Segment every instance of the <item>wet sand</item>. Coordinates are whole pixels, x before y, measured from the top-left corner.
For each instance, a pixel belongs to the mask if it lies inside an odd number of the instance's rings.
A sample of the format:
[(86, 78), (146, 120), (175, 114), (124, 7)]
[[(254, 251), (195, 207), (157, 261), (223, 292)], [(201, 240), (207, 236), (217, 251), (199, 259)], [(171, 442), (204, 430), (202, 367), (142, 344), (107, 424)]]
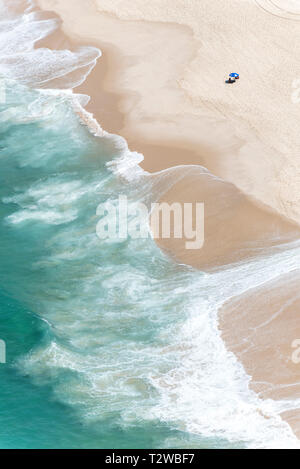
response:
[[(300, 324), (299, 320), (300, 306), (300, 300), (299, 289), (300, 277), (299, 270), (287, 275), (281, 276), (274, 281), (269, 282), (258, 288), (250, 290), (245, 294), (235, 298), (224, 305), (220, 313), (220, 326), (223, 332), (223, 337), (230, 349), (241, 359), (246, 370), (252, 378), (251, 386), (263, 399), (300, 399), (300, 375), (297, 355), (293, 360), (293, 355), (296, 350), (297, 341), (300, 337)], [(291, 409), (282, 413), (283, 417), (288, 421), (296, 433), (298, 438), (300, 437), (300, 410), (291, 405)], [(297, 347), (300, 348), (300, 340)]]

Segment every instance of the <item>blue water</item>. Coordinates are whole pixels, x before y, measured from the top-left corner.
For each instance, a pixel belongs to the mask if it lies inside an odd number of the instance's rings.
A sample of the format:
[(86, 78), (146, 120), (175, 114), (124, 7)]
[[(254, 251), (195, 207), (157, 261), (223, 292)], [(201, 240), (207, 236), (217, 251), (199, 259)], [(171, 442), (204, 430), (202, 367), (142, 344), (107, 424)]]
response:
[[(170, 436), (179, 440), (189, 440), (167, 426), (162, 424), (153, 425), (141, 424), (125, 430), (120, 427), (115, 419), (102, 420), (98, 423), (87, 425), (76, 414), (72, 408), (59, 402), (54, 396), (53, 389), (50, 384), (35, 386), (29, 376), (16, 370), (14, 365), (18, 358), (45, 341), (49, 332), (42, 322), (14, 300), (2, 293), (0, 297), (1, 311), (1, 337), (5, 338), (8, 350), (8, 365), (0, 367), (0, 392), (1, 398), (0, 409), (1, 417), (0, 444), (1, 448), (126, 448), (160, 447), (163, 441)], [(198, 442), (190, 439), (193, 445)]]
[[(89, 425), (84, 424), (70, 407), (59, 402), (55, 397), (51, 385), (45, 385), (35, 386), (29, 376), (16, 371), (14, 364), (20, 356), (27, 353), (45, 340), (48, 332), (41, 321), (34, 317), (32, 313), (4, 294), (1, 294), (1, 336), (5, 338), (8, 349), (8, 364), (0, 369), (1, 380), (0, 384), (1, 402), (0, 407), (1, 419), (0, 442), (1, 448), (129, 448), (159, 447), (166, 438), (173, 436), (180, 441), (180, 434), (161, 424), (153, 425), (137, 425), (126, 430), (122, 429), (114, 419), (103, 420), (97, 424)], [(190, 440), (194, 445), (197, 441)], [(181, 436), (182, 440), (188, 439)]]

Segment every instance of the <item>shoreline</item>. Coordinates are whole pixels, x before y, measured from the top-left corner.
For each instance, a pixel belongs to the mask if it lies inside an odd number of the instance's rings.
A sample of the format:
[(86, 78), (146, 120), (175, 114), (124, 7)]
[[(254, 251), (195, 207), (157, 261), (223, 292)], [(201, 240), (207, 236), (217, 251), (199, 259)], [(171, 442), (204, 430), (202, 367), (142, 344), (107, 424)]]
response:
[[(77, 19), (83, 14), (80, 4), (72, 5), (72, 28), (69, 24), (70, 5), (68, 1), (38, 0), (41, 7), (54, 6), (62, 24), (60, 31), (38, 45), (51, 47), (68, 46), (73, 49), (82, 46), (92, 46), (101, 49), (102, 56), (84, 82), (75, 89), (75, 93), (88, 95), (91, 99), (85, 108), (108, 133), (122, 136), (126, 141), (130, 150), (140, 153), (144, 158), (140, 164), (141, 168), (154, 176), (173, 167), (174, 172), (181, 173), (178, 184), (175, 179), (173, 188), (162, 195), (161, 202), (204, 202), (208, 207), (207, 216), (205, 221), (207, 242), (204, 250), (196, 252), (185, 250), (186, 239), (157, 240), (159, 246), (178, 262), (188, 264), (194, 267), (208, 269), (229, 264), (253, 257), (253, 252), (248, 253), (247, 244), (265, 244), (267, 250), (278, 244), (278, 237), (282, 236), (282, 244), (294, 239), (300, 232), (299, 224), (286, 213), (278, 212), (279, 207), (260, 197), (258, 193), (244, 190), (243, 186), (254, 187), (261, 177), (266, 178), (264, 164), (259, 163), (263, 146), (259, 147), (255, 134), (241, 123), (241, 129), (246, 132), (242, 138), (237, 136), (235, 124), (223, 116), (226, 109), (217, 109), (209, 103), (202, 103), (202, 107), (197, 106), (181, 85), (185, 74), (196, 55), (197, 42), (191, 28), (168, 22), (121, 20), (113, 13), (99, 12), (95, 5), (95, 0), (89, 0), (84, 13), (87, 20), (83, 23)], [(216, 206), (212, 207), (214, 197), (208, 180), (204, 191), (199, 186), (198, 176), (193, 174), (193, 168), (202, 166), (216, 177), (215, 192), (220, 192)], [(170, 51), (168, 45), (165, 52), (159, 51), (158, 56), (149, 54), (148, 48), (155, 54), (152, 38), (157, 36), (156, 41), (172, 40), (172, 47), (175, 53), (182, 41), (188, 51), (168, 63)], [(156, 73), (156, 68), (162, 67), (161, 77), (153, 84)], [(120, 37), (119, 43), (104, 41), (107, 35), (112, 42), (117, 33)], [(222, 230), (219, 226), (220, 219), (214, 215), (223, 213)], [(239, 230), (241, 223), (236, 217), (240, 217), (247, 230)], [(142, 42), (136, 51), (136, 37)], [(233, 90), (222, 83), (222, 89)], [(253, 158), (253, 151), (258, 148), (258, 154)], [(277, 239), (268, 243), (267, 237)], [(216, 178), (221, 178), (223, 182), (219, 184)], [(165, 100), (162, 112), (160, 104)], [(252, 224), (256, 224), (257, 229), (253, 229)], [(177, 110), (175, 117), (171, 112)], [(224, 197), (223, 188), (228, 196)]]
[[(267, 239), (276, 233), (283, 243), (299, 238), (298, 218), (294, 215), (299, 208), (281, 197), (287, 190), (281, 187), (278, 193), (270, 195), (272, 189), (281, 179), (271, 179), (277, 174), (283, 162), (280, 156), (272, 162), (268, 158), (272, 152), (262, 157), (267, 140), (263, 143), (253, 128), (245, 131), (248, 122), (241, 122), (241, 132), (237, 134), (233, 123), (239, 117), (234, 115), (232, 120), (228, 119), (228, 108), (215, 108), (215, 102), (200, 100), (201, 110), (178, 84), (165, 102), (160, 103), (165, 110), (170, 105), (172, 110), (181, 105), (186, 109), (182, 116), (174, 119), (167, 112), (154, 122), (151, 116), (155, 113), (155, 105), (150, 115), (142, 113), (152, 101), (147, 99), (141, 108), (142, 95), (128, 88), (136, 72), (136, 58), (123, 56), (118, 46), (95, 37), (92, 31), (72, 31), (66, 15), (71, 7), (74, 17), (79, 17), (75, 7), (50, 0), (39, 0), (39, 5), (56, 11), (64, 21), (63, 29), (74, 45), (93, 45), (100, 48), (103, 54), (95, 68), (82, 85), (76, 88), (75, 92), (90, 95), (92, 99), (86, 109), (93, 114), (104, 130), (125, 137), (131, 150), (140, 152), (145, 158), (141, 166), (145, 170), (153, 174), (167, 168), (185, 165), (185, 176), (164, 195), (163, 200), (170, 203), (174, 201), (188, 202), (205, 199), (209, 207), (213, 207), (209, 215), (207, 236), (209, 241), (204, 254), (188, 253), (182, 246), (186, 240), (157, 243), (176, 260), (200, 268), (220, 267), (249, 258), (241, 254), (247, 244), (255, 243), (267, 250), (275, 247), (279, 241), (268, 244)], [(190, 37), (188, 59), (182, 57), (178, 68), (171, 69), (173, 78), (180, 69), (180, 81), (184, 81), (184, 70), (193, 62), (194, 52), (193, 33), (180, 26), (154, 22), (149, 27), (148, 35), (153, 35), (152, 25), (164, 35), (165, 28), (175, 28), (174, 37), (181, 37), (182, 32)], [(107, 30), (116, 30), (112, 23), (121, 24), (121, 20), (111, 14), (93, 11), (93, 2), (89, 2), (87, 13), (94, 29), (97, 15), (102, 15), (103, 22), (101, 34), (104, 38)], [(226, 321), (221, 321), (221, 329), (226, 345), (233, 351), (235, 346), (231, 334), (234, 322), (238, 330), (240, 326), (238, 314), (233, 318), (227, 316)], [(203, 165), (216, 175), (223, 178), (222, 182), (209, 179), (202, 180), (202, 185), (200, 190), (198, 172), (187, 165)], [(299, 437), (298, 423), (294, 415), (283, 416)], [(267, 366), (268, 355), (263, 351), (256, 359), (262, 369)], [(262, 184), (271, 167), (272, 176), (264, 188)], [(130, 21), (137, 32), (140, 23), (144, 28), (146, 22)], [(248, 372), (247, 362), (242, 355), (237, 354)], [(220, 219), (214, 216), (217, 212), (222, 214), (222, 229), (220, 229)], [(241, 338), (247, 337), (249, 332), (247, 328), (241, 332)], [(161, 97), (167, 88), (161, 87)], [(193, 107), (198, 110), (195, 115), (192, 111)], [(132, 76), (126, 74), (130, 69)], [(176, 99), (172, 93), (179, 94)], [(257, 390), (252, 382), (251, 388)], [(142, 79), (141, 86), (146, 85)], [(186, 132), (183, 139), (183, 128)]]

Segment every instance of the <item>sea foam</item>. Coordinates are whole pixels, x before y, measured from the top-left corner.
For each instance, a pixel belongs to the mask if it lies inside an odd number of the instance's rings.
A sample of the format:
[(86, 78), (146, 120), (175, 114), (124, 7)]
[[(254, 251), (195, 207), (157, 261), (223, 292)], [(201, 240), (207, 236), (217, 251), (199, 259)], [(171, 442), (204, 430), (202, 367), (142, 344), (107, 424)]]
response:
[(0, 73), (3, 77), (16, 79), (21, 83), (27, 84), (39, 88), (49, 88), (70, 89), (81, 84), (96, 64), (97, 59), (101, 56), (101, 51), (93, 47), (80, 47), (76, 51), (62, 50), (51, 50), (47, 48), (34, 48), (36, 43), (58, 29), (59, 21), (55, 18), (50, 18), (41, 11), (34, 9), (33, 2), (27, 2), (29, 8), (22, 14), (18, 13), (24, 1), (16, 1), (10, 2), (0, 2), (1, 17), (0, 30)]

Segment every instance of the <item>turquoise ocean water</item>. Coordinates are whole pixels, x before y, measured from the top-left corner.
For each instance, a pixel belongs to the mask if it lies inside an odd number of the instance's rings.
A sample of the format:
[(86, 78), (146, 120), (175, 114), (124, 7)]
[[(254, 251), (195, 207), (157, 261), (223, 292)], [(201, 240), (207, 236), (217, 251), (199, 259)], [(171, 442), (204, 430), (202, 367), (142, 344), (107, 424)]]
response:
[[(96, 137), (82, 123), (74, 110), (75, 101), (70, 93), (51, 90), (54, 80), (57, 86), (65, 66), (67, 71), (74, 70), (76, 62), (88, 68), (95, 61), (95, 49), (82, 50), (78, 56), (63, 51), (45, 61), (46, 73), (41, 65), (41, 59), (49, 56), (49, 51), (32, 50), (33, 42), (57, 26), (32, 9), (20, 14), (17, 0), (9, 10), (4, 2), (0, 4), (3, 20), (0, 24), (0, 68), (2, 88), (0, 115), (0, 337), (7, 345), (7, 364), (0, 364), (0, 448), (216, 448), (275, 445), (279, 442), (288, 446), (295, 443), (289, 427), (281, 421), (275, 402), (261, 402), (248, 388), (249, 378), (231, 353), (226, 350), (217, 328), (217, 313), (219, 305), (234, 294), (241, 293), (266, 278), (274, 277), (274, 268), (285, 273), (298, 264), (295, 255), (280, 252), (271, 259), (260, 259), (248, 266), (240, 265), (209, 275), (175, 263), (160, 251), (152, 239), (101, 240), (96, 236), (97, 206), (109, 199), (113, 204), (120, 195), (127, 195), (132, 206), (159, 196), (158, 188), (167, 187), (172, 179), (180, 177), (176, 169), (154, 178), (137, 167), (138, 155), (129, 152), (125, 141), (118, 137), (101, 133)], [(20, 66), (25, 36), (27, 41), (25, 74)], [(46, 77), (48, 90), (40, 90)], [(270, 417), (267, 421), (261, 415), (266, 410)], [(14, 37), (14, 54), (10, 55)]]
[[(52, 113), (45, 118), (28, 117), (28, 105), (40, 106), (41, 95), (11, 82), (6, 88), (7, 98), (1, 114), (1, 259), (1, 338), (7, 343), (7, 365), (1, 366), (1, 432), (0, 447), (152, 447), (164, 445), (164, 440), (189, 441), (189, 437), (156, 419), (143, 422), (142, 414), (155, 402), (155, 392), (143, 379), (155, 366), (151, 348), (156, 341), (164, 343), (158, 337), (161, 329), (170, 321), (181, 301), (172, 297), (164, 300), (171, 313), (161, 318), (161, 298), (156, 298), (157, 291), (168, 291), (168, 280), (180, 282), (187, 275), (168, 263), (152, 242), (101, 243), (96, 236), (96, 206), (116, 190), (124, 193), (125, 189), (105, 166), (105, 162), (118, 154), (109, 153), (108, 145), (99, 143), (80, 123), (64, 99), (44, 97), (44, 101), (52, 102)], [(93, 389), (93, 376), (99, 372), (99, 391)], [(141, 363), (139, 371), (132, 362)], [(135, 415), (135, 406), (142, 415)], [(16, 104), (20, 113), (16, 117)]]

